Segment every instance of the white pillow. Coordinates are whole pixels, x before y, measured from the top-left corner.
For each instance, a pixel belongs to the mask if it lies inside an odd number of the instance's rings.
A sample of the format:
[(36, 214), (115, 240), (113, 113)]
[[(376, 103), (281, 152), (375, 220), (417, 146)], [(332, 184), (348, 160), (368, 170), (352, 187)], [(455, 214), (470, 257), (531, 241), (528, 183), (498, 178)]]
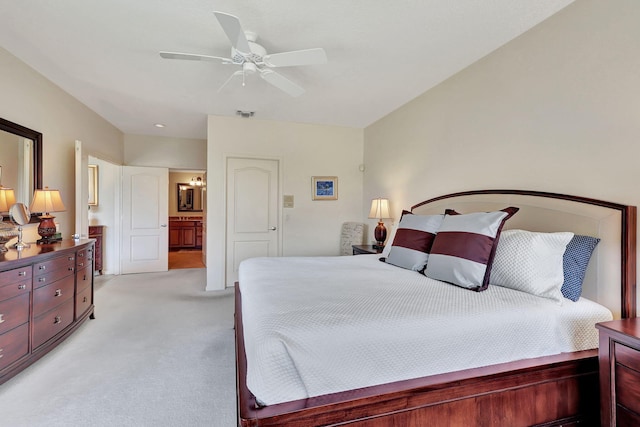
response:
[(491, 285), (502, 286), (518, 290), (542, 297), (553, 299), (561, 303), (564, 298), (561, 292), (561, 287), (564, 281), (563, 256), (567, 245), (575, 234), (570, 232), (543, 233), (520, 230), (504, 230), (501, 235), (498, 244), (490, 278)]

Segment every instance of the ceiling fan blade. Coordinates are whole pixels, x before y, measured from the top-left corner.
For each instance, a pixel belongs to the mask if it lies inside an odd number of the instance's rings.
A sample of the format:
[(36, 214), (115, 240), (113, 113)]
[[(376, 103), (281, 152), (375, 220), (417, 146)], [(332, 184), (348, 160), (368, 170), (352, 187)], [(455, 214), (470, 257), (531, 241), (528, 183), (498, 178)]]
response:
[(295, 51), (285, 52), (267, 55), (264, 56), (263, 60), (265, 64), (270, 67), (281, 67), (307, 65), (323, 64), (327, 62), (327, 57), (323, 48), (314, 48), (312, 49), (301, 50)]
[(221, 85), (217, 92), (220, 92), (230, 81), (234, 79), (234, 77), (239, 76), (243, 74), (243, 71), (241, 70), (237, 70), (239, 71), (236, 71)]
[(240, 52), (247, 54), (251, 53), (251, 51), (243, 29), (238, 18), (232, 15), (223, 12), (213, 11), (223, 30), (229, 39), (233, 47)]
[(184, 53), (174, 52), (161, 51), (159, 53), (162, 58), (169, 59), (189, 60), (200, 61), (220, 61), (224, 63), (232, 63), (232, 59), (214, 56), (195, 54)]
[(285, 92), (293, 97), (297, 97), (303, 94), (305, 90), (299, 86), (283, 76), (271, 70), (262, 70), (260, 74), (262, 78), (272, 85)]

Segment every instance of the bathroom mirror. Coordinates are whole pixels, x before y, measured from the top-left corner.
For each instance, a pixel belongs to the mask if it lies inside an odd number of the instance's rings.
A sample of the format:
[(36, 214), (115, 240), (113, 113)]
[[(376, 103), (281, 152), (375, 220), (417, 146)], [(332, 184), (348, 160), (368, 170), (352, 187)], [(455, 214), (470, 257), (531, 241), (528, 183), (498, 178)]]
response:
[(18, 241), (12, 247), (19, 250), (21, 249), (30, 247), (30, 245), (22, 241), (22, 227), (30, 222), (31, 218), (31, 214), (28, 208), (25, 204), (18, 202), (11, 207), (9, 212), (11, 221), (18, 225)]
[[(0, 166), (2, 171), (1, 184), (6, 187), (14, 188), (16, 201), (27, 205), (31, 202), (35, 188), (42, 188), (42, 137), (41, 133), (4, 119), (0, 118)], [(31, 216), (30, 222), (37, 222), (38, 218), (35, 214)]]
[(177, 183), (177, 210), (181, 212), (202, 212), (202, 194), (203, 190), (202, 186), (193, 186), (187, 183)]

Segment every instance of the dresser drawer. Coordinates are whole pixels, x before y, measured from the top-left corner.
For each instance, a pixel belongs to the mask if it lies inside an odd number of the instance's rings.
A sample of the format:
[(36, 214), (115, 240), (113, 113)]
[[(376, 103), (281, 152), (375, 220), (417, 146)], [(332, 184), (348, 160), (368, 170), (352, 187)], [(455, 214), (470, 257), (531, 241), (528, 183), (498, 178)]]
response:
[(0, 371), (29, 353), (29, 324), (26, 323), (16, 328), (15, 328), (10, 331), (0, 335)]
[(622, 365), (640, 372), (640, 351), (622, 344), (615, 342), (614, 347), (615, 361)]
[(21, 281), (17, 281), (14, 283), (8, 284), (0, 287), (0, 301), (7, 299), (12, 298), (16, 296), (30, 292), (32, 287), (31, 278)]
[(58, 257), (45, 262), (34, 264), (33, 271), (34, 281), (33, 279), (34, 287), (35, 288), (42, 286), (60, 279), (65, 276), (73, 274), (75, 270), (75, 255), (70, 255), (68, 256)]
[(636, 427), (640, 426), (640, 416), (631, 412), (631, 411), (627, 410), (619, 405), (617, 405), (616, 410), (616, 427)]
[(616, 403), (621, 405), (640, 416), (640, 399), (637, 397), (640, 396), (640, 372), (631, 369), (617, 363), (615, 367), (616, 385), (615, 383), (616, 399)]
[(42, 287), (35, 289), (33, 293), (33, 304), (34, 316), (37, 316), (47, 311), (60, 304), (67, 299), (73, 297), (74, 293), (74, 276), (68, 276), (58, 281)]
[(84, 291), (76, 295), (75, 311), (76, 315), (76, 319), (82, 316), (87, 310), (91, 305), (92, 291), (91, 287), (87, 287)]
[(28, 322), (29, 316), (29, 294), (25, 292), (25, 294), (0, 302), (0, 334), (8, 331), (24, 323)]
[(73, 322), (74, 302), (73, 298), (67, 299), (67, 301), (51, 310), (39, 316), (34, 319), (33, 336), (33, 348), (35, 349), (60, 332)]
[(91, 266), (88, 266), (83, 269), (78, 271), (76, 275), (76, 280), (77, 282), (76, 287), (76, 294), (81, 292), (91, 285), (93, 277), (93, 270)]
[(25, 266), (27, 267), (0, 272), (0, 294), (2, 291), (2, 287), (15, 283), (19, 281), (21, 282), (32, 277), (32, 266)]

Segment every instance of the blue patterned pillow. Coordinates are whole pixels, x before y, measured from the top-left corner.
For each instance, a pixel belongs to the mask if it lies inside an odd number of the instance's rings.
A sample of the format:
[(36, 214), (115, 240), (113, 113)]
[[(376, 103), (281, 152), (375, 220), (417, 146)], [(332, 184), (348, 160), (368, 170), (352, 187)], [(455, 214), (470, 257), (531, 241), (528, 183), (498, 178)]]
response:
[(601, 239), (598, 238), (580, 235), (575, 235), (567, 245), (563, 258), (564, 281), (561, 290), (564, 297), (576, 302), (581, 296), (583, 282), (588, 264), (593, 251)]

